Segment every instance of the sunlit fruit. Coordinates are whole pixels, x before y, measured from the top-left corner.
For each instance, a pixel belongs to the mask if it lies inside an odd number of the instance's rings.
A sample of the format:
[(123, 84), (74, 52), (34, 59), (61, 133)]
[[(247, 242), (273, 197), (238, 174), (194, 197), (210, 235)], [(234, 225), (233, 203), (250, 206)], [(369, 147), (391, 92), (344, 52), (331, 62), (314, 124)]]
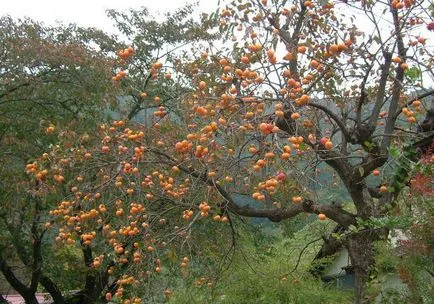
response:
[(379, 189), (379, 190), (381, 193), (385, 193), (388, 192), (388, 187), (384, 185), (382, 185)]
[(200, 81), (199, 84), (199, 89), (204, 90), (206, 87), (206, 82), (204, 81)]
[(322, 221), (327, 219), (325, 218), (327, 218), (325, 214), (321, 213), (319, 214), (318, 215), (318, 219)]

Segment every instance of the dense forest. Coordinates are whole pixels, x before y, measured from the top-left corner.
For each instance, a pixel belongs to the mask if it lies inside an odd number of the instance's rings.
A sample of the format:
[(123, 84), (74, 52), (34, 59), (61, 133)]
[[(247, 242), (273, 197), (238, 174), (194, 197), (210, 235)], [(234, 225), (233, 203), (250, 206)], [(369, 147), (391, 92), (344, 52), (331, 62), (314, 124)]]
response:
[(423, 0), (346, 1), (260, 0), (220, 1), (214, 12), (199, 13), (193, 3), (158, 16), (144, 7), (121, 11), (107, 10), (107, 18), (118, 29), (116, 34), (72, 24), (49, 25), (27, 18), (0, 16), (0, 303), (8, 303), (11, 294), (19, 294), (26, 303), (90, 304), (95, 303), (244, 303), (248, 304), (325, 303), (434, 303), (434, 39), (434, 4)]

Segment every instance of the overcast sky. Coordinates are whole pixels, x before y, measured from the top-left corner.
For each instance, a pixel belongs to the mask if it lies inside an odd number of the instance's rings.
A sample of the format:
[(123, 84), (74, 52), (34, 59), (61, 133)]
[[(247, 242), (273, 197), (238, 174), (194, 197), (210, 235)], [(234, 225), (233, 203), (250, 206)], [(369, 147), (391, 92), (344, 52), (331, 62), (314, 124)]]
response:
[[(45, 23), (52, 24), (57, 21), (61, 21), (65, 23), (69, 23), (73, 22), (79, 25), (96, 27), (107, 31), (111, 31), (111, 23), (105, 14), (105, 9), (113, 9), (124, 10), (130, 8), (138, 8), (142, 6), (147, 7), (156, 12), (164, 12), (171, 11), (193, 1), (185, 0), (91, 0), (70, 0), (66, 1), (58, 0), (0, 0), (0, 15), (4, 15), (8, 14), (14, 17), (22, 17), (27, 16), (38, 21), (42, 21)], [(198, 11), (210, 12), (216, 9), (217, 5), (217, 0), (201, 0)]]

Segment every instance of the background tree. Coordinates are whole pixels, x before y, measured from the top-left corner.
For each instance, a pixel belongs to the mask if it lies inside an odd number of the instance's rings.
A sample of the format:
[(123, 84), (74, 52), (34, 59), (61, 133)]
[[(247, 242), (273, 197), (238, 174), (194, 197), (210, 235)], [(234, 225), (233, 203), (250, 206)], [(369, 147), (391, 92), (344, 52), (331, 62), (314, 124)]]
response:
[[(199, 49), (211, 44), (220, 35), (216, 28), (217, 22), (207, 18), (206, 14), (198, 16), (193, 15), (196, 5), (188, 4), (178, 9), (160, 16), (150, 12), (144, 7), (123, 12), (112, 10), (107, 11), (108, 16), (112, 19), (126, 45), (132, 46), (134, 50), (134, 56), (130, 56), (127, 49), (119, 50), (119, 58), (118, 62), (120, 71), (126, 71), (129, 77), (125, 78), (119, 85), (122, 90), (122, 96), (124, 101), (123, 114), (130, 119), (143, 122), (163, 99), (167, 105), (189, 90), (191, 75), (198, 72), (193, 63), (184, 67), (185, 59), (190, 59), (197, 55)], [(176, 81), (172, 80), (172, 75), (176, 76)]]
[[(43, 222), (44, 212), (52, 206), (50, 200), (39, 200), (27, 191), (30, 185), (25, 180), (25, 170), (27, 163), (42, 153), (60, 137), (67, 138), (71, 133), (78, 132), (84, 133), (86, 129), (95, 124), (92, 119), (104, 120), (108, 109), (107, 105), (115, 100), (115, 91), (109, 82), (112, 72), (111, 60), (91, 47), (93, 40), (90, 36), (101, 37), (109, 42), (109, 37), (96, 30), (86, 30), (72, 25), (68, 27), (49, 27), (28, 19), (16, 21), (6, 16), (0, 19), (1, 60), (0, 103), (0, 153), (1, 175), (0, 190), (1, 199), (0, 224), (1, 229), (0, 264), (2, 273), (14, 289), (23, 295), (27, 303), (37, 303), (34, 294), (40, 281), (45, 282), (47, 289), (55, 288), (50, 280), (42, 273), (43, 263), (43, 254), (48, 252), (42, 247), (44, 232), (40, 227)], [(27, 276), (17, 275), (14, 268), (17, 264), (24, 265)], [(66, 131), (59, 133), (57, 128), (62, 125)], [(82, 140), (86, 141), (87, 135), (83, 135)]]
[[(74, 25), (51, 27), (26, 19), (16, 21), (9, 17), (2, 17), (2, 76), (0, 100), (1, 118), (2, 179), (1, 190), (2, 200), (1, 225), (5, 228), (1, 236), (3, 240), (1, 249), (2, 271), (9, 283), (30, 303), (35, 303), (35, 292), (40, 282), (58, 304), (65, 300), (60, 290), (78, 289), (85, 280), (86, 286), (83, 292), (74, 296), (72, 301), (94, 301), (99, 297), (98, 288), (90, 287), (95, 277), (86, 275), (86, 260), (81, 267), (75, 267), (65, 279), (54, 282), (50, 280), (63, 272), (66, 264), (82, 263), (81, 251), (53, 249), (45, 242), (47, 234), (43, 224), (53, 203), (50, 196), (40, 199), (30, 189), (34, 182), (23, 182), (26, 164), (45, 151), (59, 140), (69, 145), (77, 132), (84, 134), (80, 138), (80, 144), (88, 144), (89, 136), (85, 133), (94, 128), (96, 122), (104, 121), (108, 117), (126, 113), (130, 118), (139, 113), (145, 99), (144, 89), (162, 93), (162, 97), (172, 96), (183, 89), (181, 84), (175, 85), (166, 74), (164, 87), (149, 88), (148, 84), (152, 75), (144, 74), (141, 67), (157, 59), (164, 57), (167, 63), (176, 59), (174, 51), (200, 39), (209, 39), (216, 36), (207, 33), (204, 26), (200, 27), (190, 16), (193, 7), (188, 6), (175, 12), (175, 16), (165, 15), (166, 20), (159, 22), (153, 20), (146, 9), (121, 13), (111, 10), (109, 14), (125, 39), (141, 50), (137, 53), (118, 39), (95, 29), (80, 28)], [(114, 66), (124, 66), (127, 62), (133, 67), (129, 69), (129, 79), (118, 86), (118, 79), (111, 80)], [(15, 268), (16, 263), (24, 264), (26, 271), (17, 275)], [(66, 260), (64, 264), (43, 263), (45, 259), (50, 262), (54, 258)], [(118, 50), (122, 50), (116, 63), (113, 59)], [(57, 174), (54, 179), (61, 184), (63, 178)], [(44, 181), (46, 172), (42, 171), (38, 178)], [(174, 69), (173, 64), (162, 69)], [(123, 70), (117, 75), (125, 75)], [(21, 261), (16, 260), (16, 252)], [(140, 31), (145, 26), (146, 32)], [(85, 260), (87, 252), (83, 251)]]

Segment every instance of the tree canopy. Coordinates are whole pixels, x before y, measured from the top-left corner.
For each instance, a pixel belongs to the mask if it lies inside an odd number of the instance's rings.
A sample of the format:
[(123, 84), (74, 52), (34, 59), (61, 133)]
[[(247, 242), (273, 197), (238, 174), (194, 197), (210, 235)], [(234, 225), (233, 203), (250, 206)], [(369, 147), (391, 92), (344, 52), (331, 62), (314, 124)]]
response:
[[(126, 13), (108, 12), (131, 45), (119, 43), (113, 64), (100, 66), (114, 68), (111, 78), (97, 77), (101, 94), (109, 84), (120, 90), (118, 117), (113, 122), (101, 121), (96, 128), (87, 128), (85, 134), (47, 127), (55, 143), (27, 163), (29, 198), (42, 203), (50, 202), (50, 211), (33, 223), (32, 231), (55, 234), (55, 247), (65, 246), (82, 252), (85, 266), (85, 283), (79, 303), (94, 303), (99, 300), (132, 303), (160, 301), (163, 293), (166, 301), (177, 301), (169, 281), (178, 273), (184, 280), (195, 274), (197, 260), (205, 259), (202, 249), (233, 250), (237, 244), (237, 226), (245, 218), (263, 218), (275, 223), (297, 220), (302, 216), (328, 226), (307, 242), (306, 248), (319, 241), (333, 253), (339, 248), (346, 248), (351, 262), (347, 270), (355, 275), (355, 303), (370, 303), (375, 297), (367, 287), (380, 262), (378, 243), (385, 244), (390, 233), (397, 229), (427, 233), (432, 225), (432, 176), (434, 127), (432, 54), (430, 38), (434, 6), (424, 1), (227, 1), (215, 13), (202, 15), (200, 23), (189, 17), (194, 9), (190, 6), (168, 15), (162, 23), (153, 20), (146, 9)], [(424, 275), (408, 278), (408, 270), (400, 270), (415, 292), (410, 298), (423, 304), (430, 289), (416, 278), (432, 276), (432, 263), (423, 269), (414, 256), (408, 255), (409, 262)], [(410, 243), (424, 247), (418, 252), (425, 257), (432, 257), (432, 243), (425, 243), (414, 234)], [(151, 289), (164, 285), (160, 300), (148, 299)], [(96, 72), (98, 58), (89, 55), (86, 59)], [(211, 288), (217, 282), (206, 278), (197, 285), (208, 282)], [(282, 294), (281, 299), (297, 302), (296, 298)], [(41, 66), (36, 71), (38, 78), (44, 70)], [(280, 280), (288, 277), (288, 271), (283, 271)], [(60, 64), (69, 73), (68, 62)], [(300, 264), (303, 248), (294, 269)], [(65, 92), (61, 85), (55, 92)], [(15, 85), (5, 89), (14, 92)]]

